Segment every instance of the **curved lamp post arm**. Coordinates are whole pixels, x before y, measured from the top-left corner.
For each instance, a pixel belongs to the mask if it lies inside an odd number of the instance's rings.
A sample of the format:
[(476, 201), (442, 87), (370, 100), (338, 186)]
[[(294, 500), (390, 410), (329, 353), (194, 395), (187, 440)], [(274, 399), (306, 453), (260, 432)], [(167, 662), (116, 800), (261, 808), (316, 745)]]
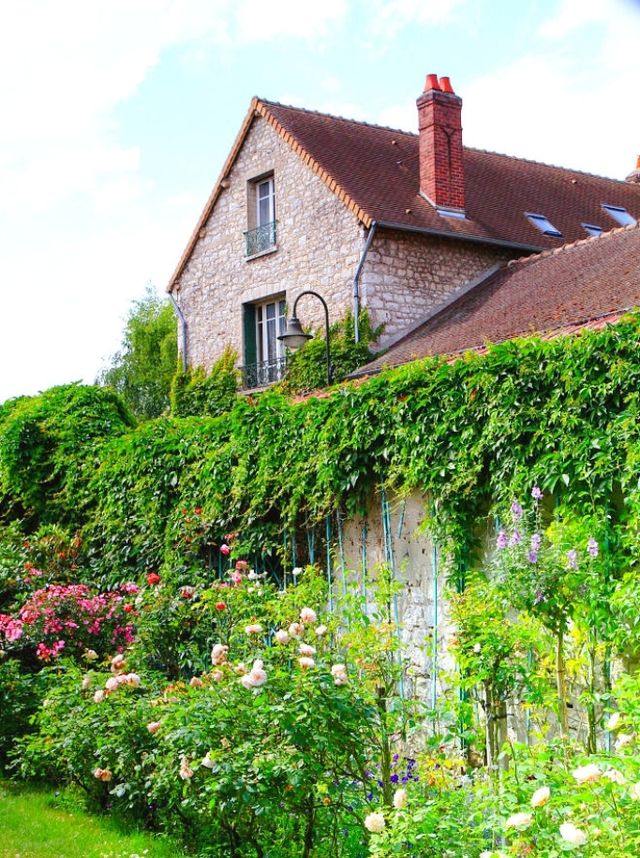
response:
[[(326, 337), (326, 353), (327, 379), (329, 386), (333, 380), (333, 368), (331, 363), (329, 325), (329, 315), (327, 303), (323, 297), (318, 293), (312, 290), (306, 290), (298, 294), (293, 305), (291, 318), (287, 327), (290, 325), (300, 327), (296, 312), (298, 303), (301, 298), (308, 295), (312, 295), (319, 299), (323, 306), (325, 315)], [(287, 338), (287, 332), (278, 339), (282, 339), (286, 346)]]

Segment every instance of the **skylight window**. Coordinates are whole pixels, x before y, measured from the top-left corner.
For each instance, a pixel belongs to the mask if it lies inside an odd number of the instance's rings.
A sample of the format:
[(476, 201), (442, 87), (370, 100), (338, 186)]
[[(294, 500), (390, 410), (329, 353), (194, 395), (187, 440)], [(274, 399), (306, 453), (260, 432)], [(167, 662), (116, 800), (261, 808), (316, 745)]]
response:
[(635, 218), (626, 211), (623, 207), (606, 204), (602, 204), (602, 208), (621, 225), (625, 226), (628, 225), (635, 225), (637, 222)]
[(542, 234), (562, 238), (562, 233), (550, 222), (546, 216), (540, 214), (530, 213), (525, 213), (528, 219)]
[(587, 223), (582, 223), (582, 226), (585, 230), (590, 236), (598, 236), (602, 234), (603, 228), (599, 226), (593, 224)]

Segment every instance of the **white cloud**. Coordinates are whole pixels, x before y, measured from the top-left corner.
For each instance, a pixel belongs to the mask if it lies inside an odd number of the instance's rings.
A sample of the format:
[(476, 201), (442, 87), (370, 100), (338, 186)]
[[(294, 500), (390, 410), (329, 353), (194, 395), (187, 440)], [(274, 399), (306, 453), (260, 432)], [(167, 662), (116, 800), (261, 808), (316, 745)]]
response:
[[(542, 38), (537, 40), (532, 51), (509, 65), (473, 81), (465, 87), (464, 127), (466, 144), (492, 148), (518, 155), (622, 179), (633, 167), (640, 142), (640, 114), (629, 94), (640, 77), (640, 15), (629, 6), (614, 0), (598, 5), (589, 3), (576, 5), (573, 0), (565, 0), (554, 18), (541, 25)], [(572, 43), (579, 29), (589, 24), (597, 25), (591, 35), (596, 45), (589, 63), (585, 64), (583, 55), (573, 51)]]
[(315, 8), (288, 0), (157, 0), (110, 0), (104, 3), (81, 0), (5, 0), (0, 31), (0, 207), (0, 280), (3, 284), (3, 335), (0, 339), (0, 363), (11, 371), (0, 373), (0, 400), (76, 378), (91, 381), (104, 358), (118, 346), (123, 316), (132, 297), (141, 295), (149, 278), (163, 290), (199, 214), (207, 189), (202, 189), (198, 198), (164, 199), (140, 174), (139, 148), (121, 143), (113, 111), (133, 96), (167, 50), (178, 48), (186, 54), (259, 43), (276, 37), (321, 40), (344, 18), (347, 0), (326, 0)]
[(263, 0), (243, 0), (236, 5), (236, 35), (241, 42), (255, 42), (284, 37), (311, 38), (326, 35), (330, 28), (342, 22), (346, 12), (345, 0), (326, 0), (321, 4), (311, 6), (298, 0), (272, 0), (268, 3)]
[(462, 6), (465, 0), (373, 0), (370, 5), (370, 29), (373, 36), (388, 41), (394, 39), (402, 29), (408, 26), (422, 26), (430, 24), (439, 24), (449, 20), (458, 7)]
[[(634, 82), (640, 81), (640, 12), (621, 2), (596, 3), (572, 0), (564, 0), (553, 17), (541, 23), (538, 36), (532, 36), (530, 51), (506, 65), (494, 67), (490, 72), (467, 81), (451, 81), (463, 98), (464, 144), (622, 179), (631, 170), (640, 151), (640, 114), (635, 105)], [(414, 100), (409, 99), (382, 110), (378, 117), (379, 123), (417, 132), (417, 113)], [(573, 43), (581, 29), (593, 25), (592, 38), (596, 47), (589, 63), (584, 63), (584, 49), (577, 50)]]

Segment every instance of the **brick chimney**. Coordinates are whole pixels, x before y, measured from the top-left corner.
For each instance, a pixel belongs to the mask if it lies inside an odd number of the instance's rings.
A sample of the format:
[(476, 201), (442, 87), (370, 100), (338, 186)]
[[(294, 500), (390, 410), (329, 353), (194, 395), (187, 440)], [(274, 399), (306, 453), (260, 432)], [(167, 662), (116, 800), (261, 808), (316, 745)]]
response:
[(625, 181), (631, 183), (640, 183), (640, 156), (638, 156), (636, 164), (636, 168), (626, 177)]
[(437, 78), (436, 74), (428, 74), (426, 80), (424, 92), (417, 100), (419, 123), (419, 156), (420, 192), (437, 208), (454, 216), (464, 216), (465, 200), (461, 115), (462, 99), (455, 94), (448, 77)]

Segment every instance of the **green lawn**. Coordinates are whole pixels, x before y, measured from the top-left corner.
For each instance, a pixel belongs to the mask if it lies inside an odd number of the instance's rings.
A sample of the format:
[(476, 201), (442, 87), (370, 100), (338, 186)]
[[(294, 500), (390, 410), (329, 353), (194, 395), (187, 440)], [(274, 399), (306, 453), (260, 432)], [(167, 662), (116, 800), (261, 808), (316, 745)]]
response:
[(127, 833), (109, 818), (89, 815), (80, 810), (58, 807), (53, 793), (0, 782), (0, 858), (176, 858), (185, 854), (165, 840), (142, 833)]

